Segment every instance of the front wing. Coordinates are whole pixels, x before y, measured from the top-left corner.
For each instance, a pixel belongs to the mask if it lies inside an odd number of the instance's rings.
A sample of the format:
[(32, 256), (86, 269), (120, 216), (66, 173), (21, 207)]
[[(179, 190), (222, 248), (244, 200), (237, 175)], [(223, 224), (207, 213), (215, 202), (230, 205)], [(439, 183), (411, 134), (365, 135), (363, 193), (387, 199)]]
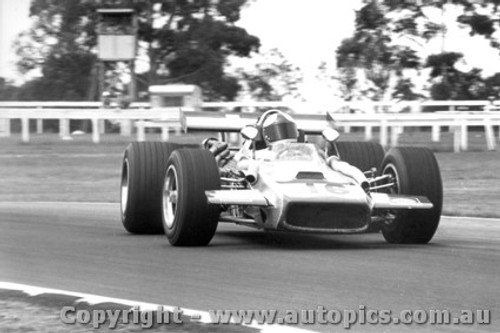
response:
[(425, 197), (421, 196), (416, 196), (402, 195), (381, 193), (373, 192), (371, 195), (374, 205), (374, 209), (387, 210), (400, 210), (423, 209), (429, 209), (433, 208), (433, 204)]
[[(257, 190), (215, 190), (205, 192), (208, 202), (212, 204), (227, 205), (243, 205), (269, 207), (270, 203), (264, 195)], [(371, 196), (373, 204), (373, 209), (384, 210), (400, 210), (423, 209), (429, 209), (433, 208), (433, 204), (425, 197), (421, 196), (414, 196), (391, 194), (372, 192)]]

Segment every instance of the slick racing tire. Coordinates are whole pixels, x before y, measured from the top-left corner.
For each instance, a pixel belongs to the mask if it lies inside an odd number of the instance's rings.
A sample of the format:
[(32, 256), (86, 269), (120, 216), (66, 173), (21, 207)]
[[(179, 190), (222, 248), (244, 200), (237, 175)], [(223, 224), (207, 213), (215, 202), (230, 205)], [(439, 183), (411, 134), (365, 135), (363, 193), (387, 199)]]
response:
[(421, 244), (426, 244), (431, 240), (437, 229), (439, 224), (441, 214), (443, 198), (442, 182), (439, 167), (433, 152), (426, 148), (412, 147), (402, 147), (389, 150), (382, 163), (381, 174), (390, 175), (396, 184), (392, 193), (422, 196), (426, 197), (433, 203), (433, 208), (424, 210), (407, 210), (397, 211), (395, 220), (382, 226), (382, 233), (387, 242), (392, 243)]
[[(384, 157), (385, 152), (383, 148), (380, 144), (372, 142), (351, 142), (348, 141), (344, 142), (336, 142), (335, 144), (339, 158), (344, 161), (356, 167), (364, 172), (368, 171), (373, 168), (379, 168)], [(329, 149), (329, 157), (335, 153), (335, 149)]]
[(214, 236), (218, 223), (221, 207), (217, 205), (208, 204), (205, 190), (220, 190), (220, 182), (219, 169), (212, 153), (208, 150), (196, 149), (179, 149), (172, 153), (168, 161), (163, 183), (162, 212), (164, 231), (170, 243), (175, 246), (206, 246)]
[(168, 158), (173, 151), (182, 146), (174, 143), (154, 142), (133, 142), (125, 150), (122, 166), (121, 187), (121, 216), (123, 225), (128, 232), (135, 234), (157, 234), (163, 232), (162, 216), (162, 193), (163, 179), (167, 164)]

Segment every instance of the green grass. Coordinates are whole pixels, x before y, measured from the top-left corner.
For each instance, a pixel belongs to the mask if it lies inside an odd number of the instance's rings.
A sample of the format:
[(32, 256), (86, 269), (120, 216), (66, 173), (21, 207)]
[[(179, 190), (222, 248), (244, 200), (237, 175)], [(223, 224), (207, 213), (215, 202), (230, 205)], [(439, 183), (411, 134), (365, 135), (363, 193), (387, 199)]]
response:
[[(120, 176), (123, 151), (133, 138), (121, 137), (117, 135), (105, 135), (101, 144), (92, 144), (90, 135), (80, 136), (70, 141), (63, 141), (56, 135), (47, 134), (42, 136), (32, 136), (30, 144), (23, 144), (18, 136), (0, 139), (0, 201), (76, 201), (99, 202), (118, 202), (119, 198)], [(172, 134), (172, 141), (191, 143), (199, 143), (208, 134), (204, 133), (187, 137), (177, 137)], [(159, 135), (150, 134), (147, 139), (159, 140)]]
[[(118, 202), (122, 154), (127, 145), (133, 138), (121, 137), (115, 134), (103, 135), (101, 144), (93, 144), (89, 135), (78, 137), (70, 141), (62, 141), (55, 135), (48, 134), (41, 136), (32, 135), (30, 144), (21, 143), (20, 137), (0, 138), (0, 201), (77, 201), (100, 202)], [(471, 133), (470, 138), (470, 152), (452, 153), (452, 135), (443, 132), (441, 143), (431, 143), (429, 132), (412, 132), (403, 134), (400, 141), (401, 145), (427, 145), (435, 151), (441, 169), (444, 187), (444, 215), (462, 215), (488, 217), (500, 217), (500, 206), (498, 202), (500, 195), (500, 151), (485, 151), (485, 142), (483, 133)], [(198, 143), (210, 133), (176, 137), (173, 133), (170, 140), (179, 142)], [(363, 133), (344, 135), (344, 139), (362, 139)], [(148, 140), (160, 139), (158, 134), (148, 134)]]
[(453, 153), (436, 153), (443, 180), (444, 192), (444, 214), (449, 215), (488, 217), (500, 217), (500, 208), (499, 204), (500, 192), (500, 175), (498, 171), (500, 164), (500, 152), (496, 151), (492, 152), (470, 152), (457, 154)]

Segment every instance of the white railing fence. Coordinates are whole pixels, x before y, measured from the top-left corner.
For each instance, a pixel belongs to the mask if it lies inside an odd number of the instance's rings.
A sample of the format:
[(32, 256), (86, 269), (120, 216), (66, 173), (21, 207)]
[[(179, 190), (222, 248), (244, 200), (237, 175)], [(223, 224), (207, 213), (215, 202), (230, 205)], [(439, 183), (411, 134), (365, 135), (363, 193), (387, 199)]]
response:
[[(243, 126), (254, 122), (259, 113), (250, 113), (256, 109), (279, 108), (287, 108), (294, 112), (301, 128), (311, 131), (318, 131), (326, 125), (325, 119), (334, 120), (336, 126), (343, 127), (347, 132), (353, 127), (364, 127), (365, 139), (371, 140), (374, 128), (378, 128), (380, 132), (379, 140), (383, 146), (395, 146), (404, 128), (415, 127), (432, 127), (432, 141), (440, 141), (441, 127), (448, 127), (454, 132), (454, 150), (458, 152), (468, 148), (468, 127), (479, 126), (484, 127), (486, 148), (493, 151), (496, 147), (495, 127), (500, 125), (500, 101), (434, 101), (430, 102), (347, 102), (336, 106), (307, 103), (261, 102), (205, 102), (201, 108), (208, 110), (221, 110), (225, 112), (195, 112), (189, 109), (181, 113), (179, 108), (150, 108), (148, 103), (134, 103), (127, 109), (119, 109), (101, 108), (101, 102), (0, 102), (0, 136), (10, 136), (10, 119), (21, 119), (22, 142), (30, 142), (29, 119), (37, 119), (37, 133), (43, 133), (43, 119), (59, 119), (59, 135), (63, 138), (70, 136), (69, 121), (73, 119), (92, 120), (92, 141), (99, 144), (106, 120), (119, 122), (121, 135), (132, 136), (132, 125), (137, 126), (137, 140), (141, 141), (145, 140), (145, 129), (152, 127), (162, 128), (162, 140), (168, 140), (170, 128), (179, 131), (182, 126), (191, 130), (204, 129), (211, 126), (215, 129), (225, 128), (232, 131)], [(436, 112), (420, 112), (426, 108), (431, 108)], [(237, 110), (244, 112), (231, 112)]]

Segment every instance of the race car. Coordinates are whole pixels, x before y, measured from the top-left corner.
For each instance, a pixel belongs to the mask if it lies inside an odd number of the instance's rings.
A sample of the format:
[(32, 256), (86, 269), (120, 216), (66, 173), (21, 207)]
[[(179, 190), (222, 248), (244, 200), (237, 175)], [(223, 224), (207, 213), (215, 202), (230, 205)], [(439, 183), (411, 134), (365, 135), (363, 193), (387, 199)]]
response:
[(220, 222), (227, 222), (269, 231), (342, 234), (381, 232), (388, 243), (429, 243), (439, 226), (443, 198), (442, 183), (438, 164), (432, 151), (423, 147), (397, 147), (385, 152), (381, 145), (373, 142), (346, 142), (339, 140), (339, 131), (325, 125), (322, 135), (322, 144), (308, 143), (304, 134), (290, 115), (279, 110), (269, 110), (261, 115), (256, 123), (240, 129), (244, 142), (231, 153), (214, 148), (213, 144), (194, 147), (162, 142), (133, 142), (126, 148), (123, 159), (121, 182), (121, 216), (123, 225), (128, 232), (136, 234), (165, 233), (172, 246), (204, 246), (209, 244)]

